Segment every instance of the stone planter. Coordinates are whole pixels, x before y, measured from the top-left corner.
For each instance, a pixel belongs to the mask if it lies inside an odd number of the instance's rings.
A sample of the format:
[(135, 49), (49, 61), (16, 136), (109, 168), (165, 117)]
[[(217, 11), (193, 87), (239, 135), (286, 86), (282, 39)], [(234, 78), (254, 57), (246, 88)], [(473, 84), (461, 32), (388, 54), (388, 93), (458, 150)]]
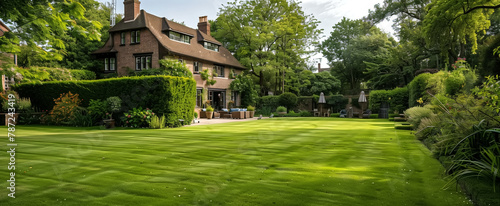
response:
[(115, 120), (113, 119), (105, 119), (107, 120), (103, 120), (106, 129), (110, 129), (115, 127)]
[(206, 111), (206, 113), (205, 111), (207, 119), (212, 119), (213, 115), (213, 111), (211, 112)]

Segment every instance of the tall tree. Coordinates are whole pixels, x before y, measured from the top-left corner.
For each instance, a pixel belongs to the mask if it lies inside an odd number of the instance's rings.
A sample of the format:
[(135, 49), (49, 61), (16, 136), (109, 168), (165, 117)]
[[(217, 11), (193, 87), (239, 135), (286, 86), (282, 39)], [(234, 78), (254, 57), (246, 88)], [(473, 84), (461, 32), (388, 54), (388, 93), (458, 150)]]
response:
[(489, 18), (496, 8), (500, 8), (500, 0), (477, 0), (473, 1), (451, 0), (442, 1), (434, 0), (425, 8), (429, 11), (424, 20), (424, 34), (429, 44), (433, 44), (440, 45), (442, 51), (449, 57), (449, 61), (452, 62), (458, 57), (465, 57), (466, 53), (466, 44), (471, 43), (471, 52), (476, 53), (478, 42), (478, 33), (484, 33), (491, 26)]
[(45, 59), (54, 59), (61, 60), (65, 52), (66, 47), (64, 41), (61, 37), (67, 30), (72, 30), (74, 34), (82, 37), (88, 40), (100, 40), (100, 34), (99, 29), (103, 26), (97, 21), (90, 21), (84, 16), (85, 10), (81, 3), (71, 0), (40, 0), (36, 1), (28, 0), (5, 0), (1, 2), (0, 13), (0, 19), (9, 25), (12, 25), (12, 32), (8, 32), (8, 35), (0, 36), (0, 51), (14, 53), (20, 52), (20, 42), (24, 43), (35, 50), (39, 55)]
[[(265, 81), (271, 79), (276, 80), (275, 85), (281, 83), (280, 87), (283, 92), (285, 72), (290, 70), (293, 65), (301, 64), (305, 56), (312, 53), (311, 46), (317, 43), (321, 30), (317, 29), (319, 22), (311, 15), (307, 15), (303, 12), (299, 2), (292, 0), (252, 0), (240, 1), (236, 0), (227, 4), (220, 8), (219, 15), (212, 28), (212, 35), (224, 44), (224, 46), (234, 53), (235, 57), (245, 66), (250, 69), (250, 73), (259, 78), (260, 94), (265, 95), (267, 91), (273, 90), (270, 83)], [(270, 74), (275, 77), (269, 77)], [(277, 86), (274, 90), (278, 90)]]

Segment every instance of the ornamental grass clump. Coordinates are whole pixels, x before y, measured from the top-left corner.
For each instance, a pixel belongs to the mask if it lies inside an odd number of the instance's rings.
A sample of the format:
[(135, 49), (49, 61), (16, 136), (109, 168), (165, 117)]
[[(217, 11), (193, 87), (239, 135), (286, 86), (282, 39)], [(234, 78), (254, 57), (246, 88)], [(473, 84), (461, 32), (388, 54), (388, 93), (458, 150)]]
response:
[(165, 128), (166, 120), (165, 116), (163, 114), (162, 117), (158, 117), (157, 115), (153, 115), (151, 118), (151, 121), (149, 123), (149, 128), (154, 129), (161, 129)]
[(404, 112), (408, 119), (407, 121), (412, 124), (414, 129), (418, 128), (423, 118), (430, 118), (434, 116), (435, 115), (432, 111), (432, 110), (426, 107), (422, 107), (418, 106), (417, 107), (413, 107), (409, 109), (408, 109)]

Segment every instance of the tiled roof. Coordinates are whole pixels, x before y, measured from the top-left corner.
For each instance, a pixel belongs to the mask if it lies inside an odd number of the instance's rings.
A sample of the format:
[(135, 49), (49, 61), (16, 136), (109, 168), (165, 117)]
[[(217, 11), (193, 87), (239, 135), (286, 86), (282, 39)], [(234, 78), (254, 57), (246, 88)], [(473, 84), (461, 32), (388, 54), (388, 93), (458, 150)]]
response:
[[(172, 53), (183, 56), (188, 56), (197, 59), (209, 61), (218, 64), (226, 65), (241, 69), (245, 69), (233, 55), (225, 48), (221, 46), (219, 48), (219, 52), (209, 50), (204, 48), (202, 41), (205, 41), (220, 45), (222, 44), (209, 35), (206, 34), (196, 29), (193, 29), (166, 19), (158, 17), (141, 10), (141, 12), (137, 18), (133, 21), (127, 22), (121, 21), (108, 31), (115, 32), (135, 29), (144, 28), (148, 28), (162, 46)], [(170, 30), (174, 31), (192, 36), (190, 44), (185, 43), (172, 40), (166, 35), (166, 31)], [(112, 52), (112, 46), (107, 43), (104, 47), (94, 52), (95, 54), (100, 53)]]

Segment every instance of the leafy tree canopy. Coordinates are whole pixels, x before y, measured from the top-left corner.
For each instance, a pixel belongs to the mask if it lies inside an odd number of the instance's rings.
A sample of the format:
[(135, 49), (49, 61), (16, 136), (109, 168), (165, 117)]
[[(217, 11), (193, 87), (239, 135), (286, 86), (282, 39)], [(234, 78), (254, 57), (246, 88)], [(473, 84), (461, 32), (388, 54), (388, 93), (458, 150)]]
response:
[(65, 52), (66, 46), (61, 36), (69, 31), (73, 34), (80, 36), (87, 40), (100, 40), (101, 34), (99, 30), (102, 26), (100, 22), (96, 21), (89, 21), (84, 15), (86, 10), (84, 6), (77, 1), (71, 0), (39, 0), (35, 1), (27, 0), (2, 0), (0, 10), (0, 19), (5, 23), (11, 26), (12, 32), (7, 32), (5, 36), (0, 37), (0, 51), (12, 53), (16, 53), (20, 52), (20, 43), (26, 44), (30, 47), (35, 49), (40, 56), (45, 59), (54, 59), (61, 60)]
[[(484, 33), (491, 26), (489, 18), (496, 8), (500, 8), (500, 0), (476, 0), (472, 1), (452, 0), (442, 1), (434, 0), (425, 8), (429, 11), (424, 20), (424, 33), (429, 44), (439, 44), (445, 50), (451, 47), (453, 42), (459, 42), (463, 45), (469, 42), (472, 46), (471, 50), (474, 54), (477, 49), (478, 33)], [(460, 53), (460, 57), (465, 57), (465, 52), (463, 48)]]
[(236, 0), (225, 5), (219, 10), (219, 16), (212, 26), (212, 35), (224, 44), (224, 46), (234, 53), (235, 57), (245, 66), (251, 70), (251, 74), (259, 78), (259, 83), (262, 96), (269, 88), (266, 84), (266, 79), (269, 79), (268, 75), (282, 76), (286, 69), (299, 64), (303, 61), (304, 57), (312, 53), (311, 46), (317, 43), (321, 30), (317, 29), (319, 22), (311, 15), (307, 15), (303, 12), (299, 2), (287, 0), (252, 0), (240, 1)]

